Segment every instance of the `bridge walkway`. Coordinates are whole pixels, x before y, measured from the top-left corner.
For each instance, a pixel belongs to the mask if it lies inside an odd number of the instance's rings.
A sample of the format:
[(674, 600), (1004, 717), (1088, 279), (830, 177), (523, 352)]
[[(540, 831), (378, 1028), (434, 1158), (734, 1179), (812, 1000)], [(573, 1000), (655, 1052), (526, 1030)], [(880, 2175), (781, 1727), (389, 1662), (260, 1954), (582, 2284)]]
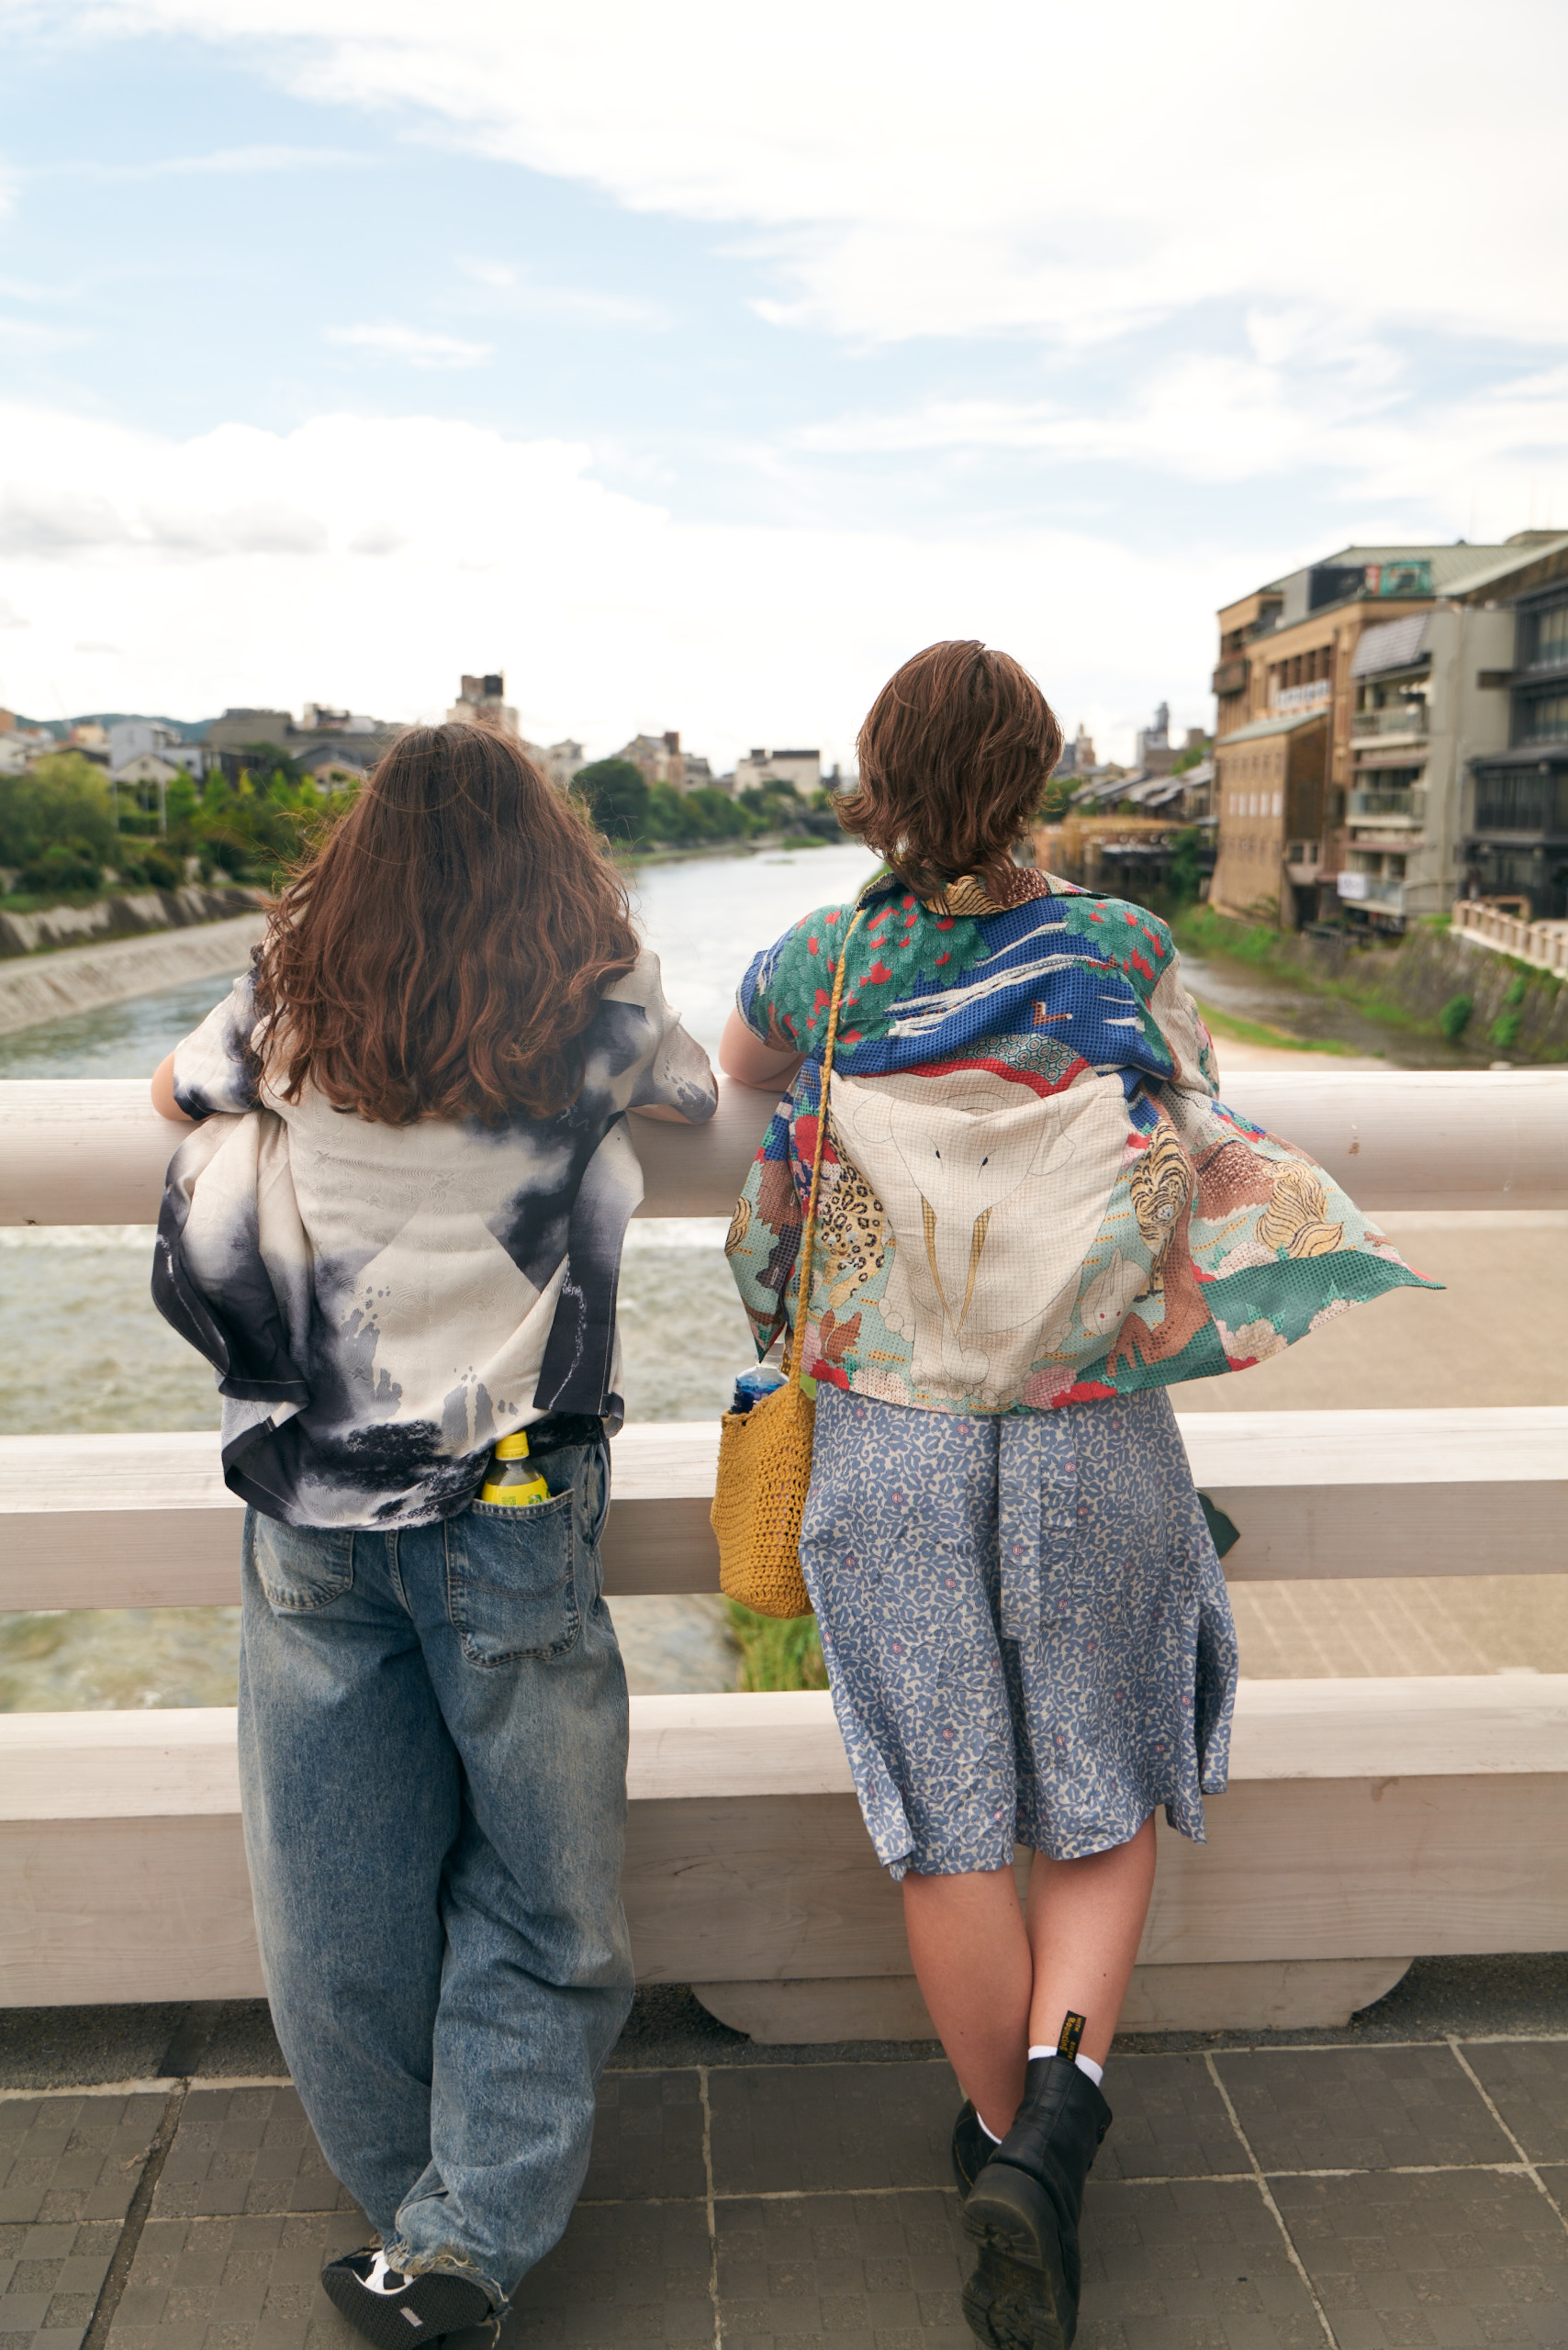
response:
[[(1089, 2190), (1081, 2350), (1383, 2350), (1383, 2345), (1568, 2343), (1568, 1959), (1421, 1960), (1391, 1996), (1338, 2031), (1133, 2038), (1114, 2052), (1106, 2086), (1117, 2116)], [(712, 2021), (682, 1989), (645, 1991), (603, 2081), (593, 2165), (566, 2238), (522, 2287), (502, 2340), (512, 2350), (970, 2350), (958, 2300), (968, 2256), (946, 2158), (957, 2090), (939, 2052), (926, 2044), (762, 2049)], [(356, 2340), (315, 2284), (321, 2261), (364, 2240), (364, 2221), (325, 2167), (257, 2001), (207, 2007), (13, 2011), (0, 2037), (0, 2344), (15, 2350), (352, 2350)]]

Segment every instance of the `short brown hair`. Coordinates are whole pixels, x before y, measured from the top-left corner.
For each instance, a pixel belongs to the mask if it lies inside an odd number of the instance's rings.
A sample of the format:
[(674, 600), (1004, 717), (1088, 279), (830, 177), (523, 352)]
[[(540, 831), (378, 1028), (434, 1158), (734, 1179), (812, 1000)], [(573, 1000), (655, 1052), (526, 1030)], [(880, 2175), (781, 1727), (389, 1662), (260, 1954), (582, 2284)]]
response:
[(1062, 748), (1063, 730), (1037, 685), (1018, 662), (975, 639), (935, 643), (907, 661), (882, 688), (858, 734), (859, 786), (839, 804), (840, 822), (869, 844), (920, 896), (935, 895), (948, 882), (969, 873), (1003, 883), (1011, 869), (1011, 848), (1036, 811)]
[(409, 729), (377, 764), (354, 802), (275, 902), (257, 964), (257, 1013), (274, 1023), (261, 1052), (268, 1080), (284, 1100), (297, 1100), (308, 1080), (337, 1109), (396, 1126), (427, 1117), (498, 1123), (508, 1114), (552, 1115), (574, 1101), (584, 1080), (580, 1043), (608, 978), (630, 969), (640, 953), (622, 884), (576, 801), (551, 787), (515, 742), (489, 726), (450, 724)]

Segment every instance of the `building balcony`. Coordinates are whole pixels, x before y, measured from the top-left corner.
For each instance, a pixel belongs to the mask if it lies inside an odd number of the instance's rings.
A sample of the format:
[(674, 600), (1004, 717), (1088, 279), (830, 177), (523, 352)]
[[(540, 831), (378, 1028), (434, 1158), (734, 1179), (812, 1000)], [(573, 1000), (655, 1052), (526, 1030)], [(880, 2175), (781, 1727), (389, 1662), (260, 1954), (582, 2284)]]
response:
[(1350, 720), (1350, 738), (1352, 744), (1361, 742), (1387, 743), (1392, 740), (1425, 742), (1428, 729), (1428, 713), (1424, 701), (1383, 709), (1356, 711)]
[(1403, 914), (1406, 885), (1403, 881), (1346, 869), (1336, 877), (1337, 893), (1347, 903), (1364, 904), (1387, 913)]
[(1351, 789), (1348, 806), (1350, 820), (1357, 824), (1377, 824), (1403, 830), (1418, 829), (1424, 824), (1426, 791), (1414, 788), (1382, 789), (1370, 786)]

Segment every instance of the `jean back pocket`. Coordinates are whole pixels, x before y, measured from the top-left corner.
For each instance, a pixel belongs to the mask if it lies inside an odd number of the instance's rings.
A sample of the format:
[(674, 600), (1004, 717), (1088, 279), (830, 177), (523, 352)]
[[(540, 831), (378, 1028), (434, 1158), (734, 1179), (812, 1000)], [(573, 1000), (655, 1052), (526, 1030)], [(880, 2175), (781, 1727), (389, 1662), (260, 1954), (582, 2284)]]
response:
[(290, 1527), (252, 1509), (247, 1514), (245, 1542), (267, 1601), (276, 1614), (306, 1613), (325, 1607), (353, 1588), (353, 1531)]
[(481, 1667), (560, 1655), (575, 1645), (580, 1630), (574, 1491), (567, 1490), (543, 1503), (521, 1505), (476, 1504), (446, 1524), (448, 1611), (467, 1661)]

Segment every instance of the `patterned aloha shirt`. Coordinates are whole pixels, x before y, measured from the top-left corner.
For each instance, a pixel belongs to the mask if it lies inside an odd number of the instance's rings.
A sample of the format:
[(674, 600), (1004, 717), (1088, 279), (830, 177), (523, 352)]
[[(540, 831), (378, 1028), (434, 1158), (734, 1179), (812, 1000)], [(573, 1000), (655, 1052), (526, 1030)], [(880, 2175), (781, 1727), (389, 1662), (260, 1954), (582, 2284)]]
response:
[(549, 1413), (597, 1416), (617, 1428), (622, 1416), (616, 1299), (623, 1233), (644, 1187), (624, 1111), (645, 1104), (671, 1105), (695, 1125), (711, 1117), (717, 1098), (708, 1059), (663, 998), (657, 957), (645, 950), (631, 971), (609, 983), (583, 1040), (586, 1071), (578, 1099), (554, 1118), (517, 1115), (496, 1126), (432, 1120), (395, 1127), (337, 1112), (310, 1087), (297, 1103), (277, 1099), (261, 1083), (252, 974), (174, 1051), (174, 1098), (197, 1125), (168, 1168), (155, 1253), (152, 1298), (164, 1317), (215, 1366), (223, 1400), (222, 1458), (228, 1486), (267, 1516), (298, 1527), (380, 1528), (423, 1524), (461, 1512), (474, 1497), (494, 1442)]
[(1183, 984), (1169, 929), (1141, 907), (1022, 870), (999, 904), (969, 876), (924, 904), (885, 870), (850, 904), (819, 909), (752, 962), (737, 995), (741, 1014), (758, 1039), (807, 1056), (755, 1159), (726, 1246), (760, 1354), (786, 1326), (816, 1136), (823, 1049), (837, 951), (857, 905), (867, 912), (852, 941), (833, 1075), (804, 1358), (807, 1375), (879, 1400), (952, 1413), (1057, 1406), (1249, 1367), (1369, 1297), (1423, 1281), (1323, 1170), (1298, 1150), (1219, 1102), (1213, 1043)]

